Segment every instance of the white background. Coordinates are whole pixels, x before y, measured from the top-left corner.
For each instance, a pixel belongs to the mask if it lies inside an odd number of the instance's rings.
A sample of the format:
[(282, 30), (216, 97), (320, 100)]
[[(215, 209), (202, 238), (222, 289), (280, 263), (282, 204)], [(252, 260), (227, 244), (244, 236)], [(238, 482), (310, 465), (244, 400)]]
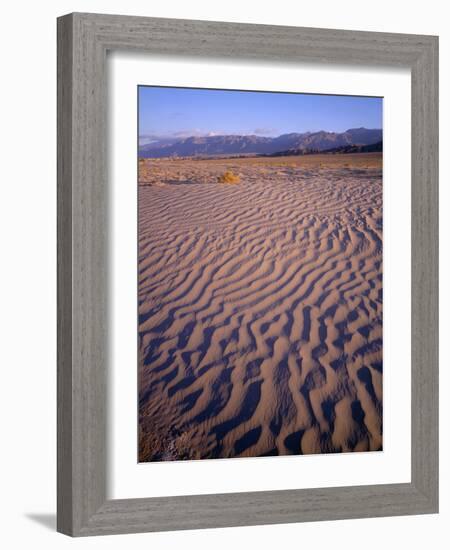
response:
[[(111, 338), (108, 411), (110, 443), (107, 455), (113, 459), (109, 472), (109, 498), (129, 498), (338, 486), (410, 482), (410, 371), (410, 298), (411, 294), (410, 279), (411, 249), (404, 242), (410, 242), (410, 165), (410, 136), (411, 113), (410, 93), (411, 79), (409, 70), (339, 66), (327, 67), (308, 64), (290, 64), (241, 62), (237, 65), (229, 60), (181, 60), (160, 56), (145, 56), (119, 52), (111, 55), (108, 61), (109, 88), (109, 169), (112, 210), (110, 254), (112, 259), (109, 272), (114, 276), (109, 298), (112, 307)], [(218, 88), (265, 89), (275, 81), (277, 91), (288, 91), (383, 96), (383, 139), (385, 152), (383, 162), (383, 226), (384, 230), (383, 255), (383, 451), (363, 453), (172, 462), (136, 464), (137, 421), (137, 370), (129, 367), (137, 364), (136, 315), (137, 280), (136, 276), (137, 254), (137, 188), (136, 183), (137, 82), (149, 84)]]
[[(450, 147), (449, 121), (450, 73), (450, 30), (446, 3), (438, 0), (399, 2), (380, 0), (369, 5), (359, 0), (310, 2), (278, 1), (265, 4), (260, 1), (229, 0), (225, 2), (168, 0), (160, 3), (134, 0), (74, 1), (19, 2), (5, 4), (2, 10), (1, 54), (2, 84), (0, 88), (1, 130), (1, 181), (0, 220), (1, 256), (0, 285), (1, 333), (0, 361), (3, 377), (0, 403), (2, 424), (1, 477), (1, 541), (6, 548), (138, 548), (150, 546), (155, 550), (166, 548), (200, 549), (243, 548), (249, 545), (264, 549), (284, 545), (344, 548), (357, 544), (365, 549), (401, 547), (413, 548), (444, 548), (447, 543), (450, 515), (449, 458), (450, 446), (448, 435), (450, 405), (446, 390), (450, 385), (446, 345), (441, 354), (441, 514), (432, 516), (372, 519), (293, 525), (254, 527), (71, 540), (54, 532), (55, 496), (55, 452), (56, 270), (55, 238), (56, 234), (56, 39), (55, 16), (72, 11), (89, 11), (128, 14), (380, 31), (439, 34), (440, 40), (441, 134), (441, 282), (450, 278), (449, 216), (450, 176), (447, 158)], [(441, 284), (441, 335), (444, 342), (450, 329), (446, 313), (450, 305), (448, 286)]]

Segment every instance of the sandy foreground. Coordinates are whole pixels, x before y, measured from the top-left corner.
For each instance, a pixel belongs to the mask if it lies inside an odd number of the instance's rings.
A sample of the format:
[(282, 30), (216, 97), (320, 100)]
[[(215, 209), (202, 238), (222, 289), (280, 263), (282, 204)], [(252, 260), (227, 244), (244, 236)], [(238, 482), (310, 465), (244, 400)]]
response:
[[(382, 446), (382, 183), (381, 154), (359, 154), (269, 158), (202, 160), (147, 160), (139, 162), (139, 461), (257, 456), (381, 450)], [(227, 169), (240, 176), (240, 183), (232, 185), (216, 182)]]

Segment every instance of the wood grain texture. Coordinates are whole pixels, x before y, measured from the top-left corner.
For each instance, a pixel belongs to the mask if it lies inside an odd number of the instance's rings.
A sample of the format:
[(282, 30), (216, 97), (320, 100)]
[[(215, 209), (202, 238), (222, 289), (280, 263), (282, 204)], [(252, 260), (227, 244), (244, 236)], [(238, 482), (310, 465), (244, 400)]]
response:
[(412, 479), (416, 488), (432, 500), (437, 510), (438, 504), (438, 282), (438, 61), (438, 43), (435, 39), (421, 54), (412, 67), (412, 179), (412, 297), (411, 321), (412, 395), (411, 413), (412, 433)]
[(58, 52), (57, 65), (58, 103), (57, 107), (58, 115), (57, 140), (58, 145), (57, 166), (58, 183), (57, 188), (58, 217), (57, 224), (57, 253), (58, 257), (57, 270), (58, 291), (57, 296), (57, 313), (58, 317), (57, 332), (57, 360), (58, 364), (57, 377), (57, 389), (58, 395), (57, 418), (58, 441), (57, 450), (57, 527), (59, 531), (70, 532), (72, 523), (73, 488), (72, 481), (72, 444), (71, 440), (72, 412), (72, 294), (71, 290), (72, 270), (71, 252), (72, 248), (72, 233), (71, 229), (72, 207), (71, 178), (72, 162), (72, 63), (71, 59), (72, 45), (72, 19), (69, 17), (58, 20)]
[[(58, 19), (58, 531), (75, 536), (308, 521), (438, 512), (438, 361), (437, 357), (438, 311), (438, 41), (438, 37), (364, 32), (87, 14), (71, 14)], [(121, 500), (107, 500), (106, 412), (108, 359), (108, 186), (106, 170), (106, 51), (124, 49), (159, 54), (225, 57), (236, 59), (273, 60), (293, 63), (306, 62), (376, 65), (410, 67), (412, 76), (412, 463), (412, 482), (402, 484)]]

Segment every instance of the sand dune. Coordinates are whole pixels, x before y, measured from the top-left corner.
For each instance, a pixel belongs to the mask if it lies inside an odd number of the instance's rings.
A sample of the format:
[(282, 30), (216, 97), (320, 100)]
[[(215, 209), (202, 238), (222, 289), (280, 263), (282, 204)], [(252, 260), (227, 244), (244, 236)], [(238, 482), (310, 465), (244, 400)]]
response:
[[(232, 457), (379, 450), (382, 446), (382, 195), (381, 156), (360, 154), (279, 159), (191, 160), (147, 160), (140, 163), (139, 207), (139, 335), (140, 461)], [(239, 185), (218, 184), (217, 177), (228, 169), (241, 176)]]

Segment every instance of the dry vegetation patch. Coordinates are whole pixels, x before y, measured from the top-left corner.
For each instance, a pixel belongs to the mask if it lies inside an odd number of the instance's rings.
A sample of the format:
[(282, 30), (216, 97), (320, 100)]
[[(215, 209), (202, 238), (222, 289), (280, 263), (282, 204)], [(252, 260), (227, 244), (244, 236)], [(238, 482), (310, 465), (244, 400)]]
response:
[(236, 176), (232, 171), (226, 171), (224, 174), (218, 177), (218, 182), (220, 183), (235, 184), (240, 182), (240, 178), (237, 174)]

